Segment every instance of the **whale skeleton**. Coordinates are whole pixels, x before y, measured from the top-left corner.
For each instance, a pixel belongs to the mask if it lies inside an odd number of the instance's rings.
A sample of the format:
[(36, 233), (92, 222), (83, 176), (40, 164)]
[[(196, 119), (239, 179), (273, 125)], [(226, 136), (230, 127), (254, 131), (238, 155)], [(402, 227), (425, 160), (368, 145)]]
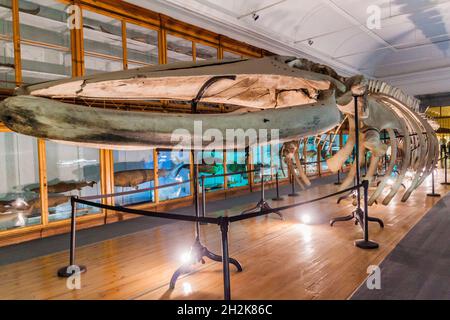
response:
[[(305, 59), (277, 56), (270, 56), (258, 59), (239, 59), (223, 61), (182, 62), (47, 82), (21, 87), (16, 90), (17, 95), (4, 100), (0, 106), (0, 120), (13, 131), (40, 138), (76, 145), (112, 149), (125, 149), (174, 148), (185, 135), (192, 140), (200, 141), (200, 145), (190, 144), (191, 149), (215, 149), (203, 133), (210, 129), (220, 133), (225, 147), (228, 130), (268, 130), (267, 143), (284, 143), (280, 153), (300, 186), (311, 184), (301, 166), (298, 141), (309, 136), (318, 136), (342, 125), (343, 120), (349, 123), (349, 139), (342, 149), (326, 161), (332, 173), (339, 170), (351, 154), (355, 144), (354, 105), (356, 95), (359, 109), (361, 135), (360, 154), (370, 151), (371, 157), (366, 179), (373, 180), (380, 160), (386, 153), (388, 145), (380, 139), (380, 131), (384, 130), (389, 134), (390, 160), (386, 173), (370, 197), (371, 204), (379, 198), (386, 187), (390, 188), (382, 203), (387, 205), (397, 192), (409, 173), (413, 172), (410, 185), (401, 199), (406, 201), (414, 189), (418, 187), (435, 167), (438, 156), (437, 138), (434, 133), (435, 125), (419, 113), (419, 101), (382, 81), (365, 79), (359, 75), (346, 78), (339, 75), (331, 68)], [(150, 102), (172, 101), (210, 104), (232, 106), (232, 112), (205, 113), (193, 108), (194, 113), (178, 112), (162, 112), (108, 109), (93, 105), (98, 102), (124, 102), (138, 106)], [(233, 141), (233, 148), (245, 148), (262, 141), (247, 137)], [(354, 163), (341, 188), (347, 188), (353, 181), (357, 164)], [(400, 172), (391, 186), (387, 182), (397, 164)], [(201, 122), (202, 132), (196, 132), (196, 126)]]

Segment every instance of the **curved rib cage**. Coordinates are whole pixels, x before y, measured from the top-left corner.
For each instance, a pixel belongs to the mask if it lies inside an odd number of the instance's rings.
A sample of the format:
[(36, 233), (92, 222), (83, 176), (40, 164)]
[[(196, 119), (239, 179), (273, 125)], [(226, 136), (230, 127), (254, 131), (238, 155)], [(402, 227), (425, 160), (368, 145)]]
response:
[[(368, 93), (364, 111), (361, 117), (360, 129), (361, 129), (360, 159), (364, 159), (365, 152), (370, 152), (371, 156), (367, 172), (363, 179), (373, 182), (380, 161), (390, 148), (389, 162), (383, 177), (379, 181), (369, 199), (369, 206), (380, 198), (384, 190), (388, 187), (388, 191), (381, 202), (386, 206), (399, 191), (402, 185), (406, 187), (401, 200), (406, 201), (414, 190), (420, 185), (436, 166), (439, 153), (438, 141), (434, 132), (434, 124), (429, 122), (424, 115), (418, 112), (420, 102), (416, 99), (407, 95), (397, 88), (393, 87), (382, 81), (370, 80), (368, 84)], [(354, 139), (355, 133), (353, 113), (348, 113), (350, 137), (346, 145), (334, 156), (327, 160), (330, 169), (335, 172), (340, 168), (351, 154), (355, 143)], [(353, 182), (357, 164), (353, 164), (341, 188), (348, 188)], [(389, 146), (379, 139), (381, 130), (386, 130), (389, 138)]]
[[(342, 77), (329, 67), (306, 60), (289, 57), (272, 56), (259, 59), (241, 59), (226, 61), (206, 61), (198, 63), (183, 62), (94, 75), (21, 87), (17, 90), (18, 96), (6, 99), (0, 106), (0, 120), (13, 131), (41, 138), (85, 146), (115, 149), (145, 149), (158, 147), (173, 148), (180, 142), (172, 139), (173, 132), (180, 129), (195, 140), (201, 140), (200, 146), (190, 146), (195, 149), (207, 149), (210, 143), (195, 131), (195, 122), (202, 122), (203, 130), (216, 129), (225, 137), (227, 129), (279, 130), (279, 137), (268, 136), (268, 143), (284, 142), (281, 154), (299, 185), (303, 187), (310, 183), (303, 169), (299, 155), (299, 140), (309, 136), (318, 136), (342, 124), (342, 113), (349, 124), (349, 140), (339, 152), (327, 160), (330, 170), (336, 172), (351, 155), (355, 143), (354, 134), (354, 96), (358, 96), (360, 110), (361, 146), (359, 151), (363, 160), (365, 151), (371, 151), (370, 165), (365, 179), (374, 180), (380, 159), (390, 150), (390, 160), (386, 173), (370, 197), (371, 204), (380, 197), (386, 187), (390, 188), (382, 203), (387, 205), (400, 188), (406, 178), (411, 181), (401, 200), (406, 201), (413, 190), (419, 186), (435, 166), (438, 155), (437, 140), (431, 125), (418, 111), (418, 100), (383, 82), (374, 80), (366, 81), (362, 76)], [(232, 112), (211, 114), (200, 113), (148, 112), (108, 109), (90, 106), (98, 102), (119, 100), (138, 105), (150, 101), (172, 100), (188, 102), (198, 98), (199, 102), (232, 106)], [(341, 188), (349, 186), (353, 181), (357, 164), (353, 165)], [(245, 139), (233, 145), (238, 148), (244, 148), (258, 142)], [(381, 130), (386, 130), (389, 136), (389, 146), (379, 139)], [(392, 184), (388, 184), (396, 167), (399, 171)], [(219, 78), (205, 88), (205, 84), (214, 78)]]

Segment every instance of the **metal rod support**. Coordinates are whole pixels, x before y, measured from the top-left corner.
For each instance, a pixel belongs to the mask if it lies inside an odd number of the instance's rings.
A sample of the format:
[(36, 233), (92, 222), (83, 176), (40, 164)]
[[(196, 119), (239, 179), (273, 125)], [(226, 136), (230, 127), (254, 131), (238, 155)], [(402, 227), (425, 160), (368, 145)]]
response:
[(223, 273), (224, 296), (224, 300), (231, 300), (231, 292), (230, 275), (229, 262), (228, 239), (228, 233), (229, 223), (228, 219), (223, 218), (220, 224), (221, 235), (222, 243), (222, 251)]

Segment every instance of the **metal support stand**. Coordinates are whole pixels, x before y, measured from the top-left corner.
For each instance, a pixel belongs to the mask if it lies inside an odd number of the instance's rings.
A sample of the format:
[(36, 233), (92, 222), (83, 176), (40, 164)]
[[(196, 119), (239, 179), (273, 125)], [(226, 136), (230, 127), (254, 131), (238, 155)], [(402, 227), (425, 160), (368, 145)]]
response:
[(230, 276), (229, 263), (233, 263), (231, 258), (229, 257), (228, 244), (228, 234), (229, 222), (227, 218), (222, 218), (220, 222), (221, 237), (222, 247), (223, 276), (224, 292), (224, 300), (231, 300), (231, 291)]
[(436, 193), (435, 190), (435, 183), (434, 172), (434, 168), (432, 171), (432, 192), (427, 194), (427, 196), (432, 197), (440, 197), (440, 194)]
[(276, 176), (276, 197), (272, 198), (272, 200), (277, 201), (283, 200), (284, 198), (280, 196), (279, 191), (279, 174), (277, 171)]
[(337, 173), (337, 182), (333, 183), (336, 185), (341, 185), (342, 183), (340, 180), (340, 168)]
[(74, 200), (77, 196), (72, 196), (70, 200), (71, 206), (71, 222), (70, 245), (70, 252), (69, 265), (64, 267), (60, 268), (57, 272), (58, 277), (62, 277), (67, 278), (78, 272), (81, 274), (87, 271), (86, 267), (82, 265), (75, 265), (75, 259), (76, 237), (76, 204)]
[[(272, 208), (267, 202), (265, 199), (265, 193), (264, 172), (264, 163), (262, 160), (261, 163), (262, 161), (260, 175), (261, 173), (261, 188), (260, 199), (256, 205), (252, 208), (242, 211), (240, 215), (245, 214), (266, 210), (271, 210)], [(278, 215), (282, 220), (283, 218), (283, 214), (282, 216), (281, 212), (275, 211), (277, 212), (273, 212)]]
[[(180, 275), (190, 273), (193, 265), (199, 262), (203, 264), (205, 263), (205, 257), (217, 262), (221, 262), (225, 260), (221, 256), (211, 252), (208, 248), (203, 245), (200, 240), (200, 224), (197, 220), (195, 227), (195, 239), (193, 244), (191, 247), (189, 255), (189, 260), (177, 269), (172, 276), (170, 282), (170, 289), (174, 289), (178, 278)], [(198, 194), (198, 165), (195, 152), (191, 150), (192, 154), (192, 158), (194, 162), (193, 181), (194, 188), (193, 192), (195, 213), (197, 218), (199, 218), (200, 214)], [(204, 184), (204, 179), (203, 177), (202, 192), (203, 190), (202, 199), (202, 216), (205, 217), (206, 194)], [(227, 257), (226, 261), (234, 265), (239, 273), (242, 271), (242, 267), (238, 261), (232, 258)], [(228, 265), (227, 268), (229, 270)]]
[(448, 182), (447, 177), (448, 176), (447, 173), (447, 168), (448, 162), (447, 164), (448, 157), (448, 153), (446, 152), (444, 156), (444, 182), (441, 183), (441, 185), (450, 185), (450, 182)]
[(295, 182), (293, 174), (292, 173), (290, 177), (291, 183), (291, 193), (287, 195), (290, 197), (294, 197), (299, 195), (295, 190)]
[[(358, 97), (354, 95), (354, 110), (355, 114), (354, 118), (355, 124), (355, 143), (354, 156), (356, 168), (356, 177), (355, 185), (357, 186), (356, 191), (356, 198), (357, 202), (356, 209), (349, 215), (342, 217), (338, 217), (330, 219), (330, 226), (333, 226), (335, 222), (349, 221), (355, 219), (355, 224), (360, 224), (364, 228), (363, 222), (366, 223), (369, 221), (376, 222), (383, 228), (384, 224), (382, 220), (378, 218), (368, 216), (364, 219), (364, 215), (367, 215), (367, 210), (363, 211), (361, 208), (360, 185), (360, 178), (359, 151), (359, 147), (360, 143), (359, 138), (359, 125), (358, 102)], [(364, 187), (367, 183), (367, 190), (368, 188), (368, 181), (364, 181)], [(368, 207), (368, 201), (366, 201), (364, 205)], [(338, 201), (342, 200), (342, 196)]]
[(364, 239), (355, 241), (355, 246), (362, 249), (375, 249), (379, 247), (378, 243), (369, 240), (369, 226), (368, 221), (369, 223), (368, 210), (368, 193), (369, 183), (366, 179), (363, 183), (364, 195), (364, 203), (363, 222)]

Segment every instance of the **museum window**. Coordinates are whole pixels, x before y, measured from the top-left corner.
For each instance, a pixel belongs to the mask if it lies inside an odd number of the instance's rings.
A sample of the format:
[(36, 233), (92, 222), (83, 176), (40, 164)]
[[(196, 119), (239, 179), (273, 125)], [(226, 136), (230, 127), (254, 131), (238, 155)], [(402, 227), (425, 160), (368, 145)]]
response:
[(193, 61), (193, 46), (192, 41), (183, 38), (177, 37), (168, 33), (166, 37), (167, 49), (167, 57), (168, 63), (178, 62), (183, 61)]
[(246, 153), (243, 149), (239, 151), (227, 151), (226, 156), (226, 163), (227, 173), (239, 173), (237, 174), (227, 176), (227, 187), (230, 188), (241, 187), (249, 185), (249, 173), (244, 172), (248, 170), (247, 165), (248, 162), (247, 159), (248, 158)]
[(217, 59), (218, 53), (218, 52), (217, 48), (198, 43), (195, 44), (196, 52), (196, 61), (209, 60), (213, 59)]
[(320, 137), (320, 153), (318, 159), (320, 166), (320, 172), (323, 173), (327, 171), (328, 171), (328, 166), (326, 161), (328, 153), (329, 148), (330, 150), (331, 132), (330, 135), (326, 134), (322, 134)]
[(31, 84), (45, 81), (63, 79), (71, 76), (71, 62), (70, 33), (67, 22), (67, 14), (65, 11), (65, 5), (57, 1), (45, 1), (45, 2), (34, 0), (25, 1), (19, 0), (20, 19), (21, 56), (22, 72), (22, 80), (24, 84)]
[(240, 54), (239, 54), (232, 52), (228, 51), (224, 51), (223, 54), (223, 60), (240, 59), (244, 57)]
[[(71, 211), (70, 196), (91, 196), (101, 194), (100, 183), (100, 172), (99, 149), (87, 148), (69, 145), (47, 141), (46, 147), (47, 181), (49, 221), (56, 221), (70, 218)], [(86, 206), (82, 204), (77, 204), (77, 216), (100, 213), (100, 209)]]
[[(113, 151), (114, 165), (114, 192), (117, 193), (155, 187), (154, 186), (154, 167), (153, 150), (141, 150), (137, 151)], [(121, 205), (142, 204), (144, 203), (155, 202), (155, 192), (153, 190), (126, 195), (120, 195), (115, 198), (115, 205)]]
[[(260, 145), (252, 147), (253, 157), (252, 156), (253, 162), (253, 168), (258, 171), (254, 172), (254, 182), (257, 183), (261, 181), (261, 175), (264, 174), (264, 181), (270, 181), (272, 178), (272, 172), (271, 149), (271, 145)], [(264, 170), (258, 170), (264, 165)]]
[(0, 87), (5, 88), (15, 88), (15, 76), (14, 55), (13, 36), (12, 19), (11, 0), (0, 0)]
[(131, 69), (154, 64), (158, 64), (158, 31), (146, 28), (130, 23), (126, 23), (126, 37), (127, 61), (128, 69)]
[(185, 183), (159, 189), (159, 201), (181, 198), (186, 197), (190, 195), (190, 153), (185, 151), (158, 151), (158, 178), (159, 186), (179, 183), (186, 181)]
[(271, 145), (271, 149), (272, 165), (273, 169), (272, 170), (272, 174), (276, 175), (278, 173), (279, 180), (287, 177), (288, 176), (288, 172), (287, 165), (285, 165), (284, 161), (280, 155), (280, 151), (283, 145), (282, 143), (278, 144), (275, 144)]
[(224, 190), (224, 176), (221, 175), (224, 174), (224, 167), (223, 162), (224, 156), (222, 151), (205, 151), (201, 152), (198, 152), (197, 155), (199, 163), (198, 165), (199, 177), (200, 182), (200, 177), (205, 176), (205, 189), (207, 192), (220, 190)]
[(84, 62), (86, 75), (102, 72), (108, 72), (122, 70), (124, 65), (123, 60), (122, 35), (122, 23), (120, 20), (88, 11), (83, 9), (83, 25), (84, 47), (85, 55)]
[(317, 158), (318, 149), (315, 137), (308, 137), (304, 142), (301, 149), (299, 151), (301, 155), (303, 153), (304, 158), (304, 162), (306, 170), (305, 171), (307, 175), (315, 175), (318, 173)]
[(0, 182), (0, 218), (0, 230), (5, 230), (34, 225), (41, 224), (41, 213), (39, 171), (37, 143), (37, 139), (26, 136), (10, 132), (0, 133)]

